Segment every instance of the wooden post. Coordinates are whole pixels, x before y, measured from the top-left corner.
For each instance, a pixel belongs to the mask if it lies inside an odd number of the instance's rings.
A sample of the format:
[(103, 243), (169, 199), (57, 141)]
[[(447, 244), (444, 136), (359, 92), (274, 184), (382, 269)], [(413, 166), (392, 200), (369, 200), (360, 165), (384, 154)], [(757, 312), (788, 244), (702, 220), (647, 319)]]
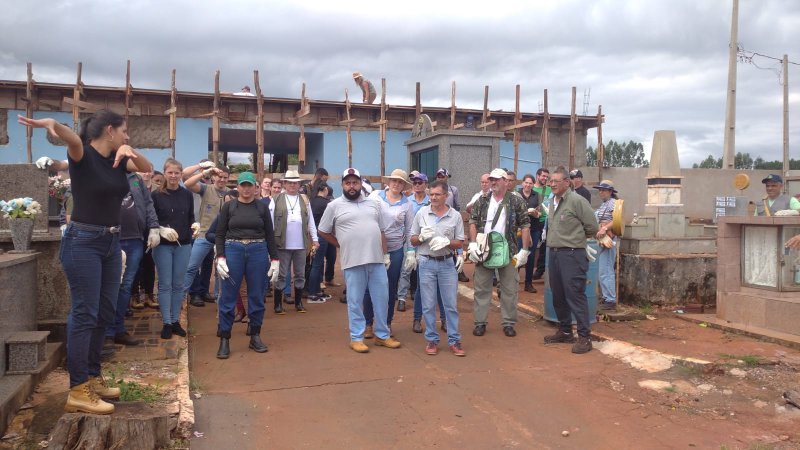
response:
[(385, 115), (387, 109), (386, 100), (386, 82), (385, 78), (381, 78), (381, 89), (380, 124), (379, 132), (380, 142), (380, 175), (384, 177), (386, 172), (385, 165), (385, 151), (386, 133), (387, 121)]
[[(789, 113), (788, 66), (789, 62), (787, 54), (784, 54), (783, 61), (783, 177), (787, 177), (790, 169), (789, 150)], [(784, 193), (786, 193), (786, 188), (787, 184), (784, 184)]]
[(576, 87), (572, 86), (571, 107), (570, 123), (569, 134), (569, 165), (568, 170), (571, 170), (575, 168), (576, 137), (575, 134), (576, 112)]
[(219, 81), (220, 71), (216, 69), (215, 74), (214, 99), (213, 105), (212, 126), (212, 158), (215, 163), (218, 163), (219, 159), (220, 122), (219, 118), (220, 98)]
[(170, 112), (169, 116), (170, 122), (169, 136), (171, 147), (171, 157), (175, 159), (176, 142), (177, 102), (176, 77), (176, 69), (173, 69), (171, 75), (171, 84), (170, 107)]
[(455, 124), (456, 106), (455, 102), (456, 92), (456, 82), (452, 80), (451, 91), (451, 100), (450, 123), (450, 129), (455, 129)]
[[(27, 65), (26, 100), (26, 117), (30, 119), (33, 117), (33, 92), (34, 88), (32, 70), (32, 63), (28, 62)], [(33, 127), (26, 127), (27, 162), (32, 164), (32, 141)]]
[(75, 87), (73, 91), (73, 103), (72, 107), (73, 125), (73, 130), (77, 133), (79, 129), (80, 119), (79, 112), (80, 110), (78, 104), (80, 102), (83, 91), (83, 85), (81, 80), (82, 70), (82, 62), (78, 62), (77, 67), (77, 76), (76, 83)]
[(421, 103), (421, 89), (420, 82), (416, 82), (416, 108), (415, 121), (421, 114), (423, 110)]
[(256, 91), (257, 103), (256, 139), (257, 149), (256, 161), (254, 161), (254, 169), (258, 176), (260, 181), (264, 176), (264, 122), (263, 99), (258, 70), (254, 70), (254, 83)]
[[(520, 128), (515, 128), (513, 131), (513, 138), (514, 154), (513, 169), (516, 175), (518, 171), (519, 148), (520, 138), (521, 131)], [(520, 86), (521, 85), (517, 84), (515, 90), (515, 98), (516, 96), (515, 109), (514, 124), (519, 125), (521, 121), (520, 102)]]
[(346, 114), (346, 134), (347, 148), (348, 168), (352, 167), (352, 146), (351, 125), (353, 120), (350, 114), (351, 104), (349, 100), (349, 94), (348, 89), (345, 89), (345, 94), (346, 102), (345, 100)]
[(130, 78), (131, 78), (130, 67), (130, 60), (127, 60), (126, 69), (126, 76), (125, 99), (125, 105), (124, 118), (126, 123), (129, 123), (129, 118), (130, 104), (132, 96), (132, 90)]
[(597, 126), (597, 133), (598, 141), (596, 153), (597, 158), (598, 176), (598, 181), (603, 181), (604, 156), (604, 148), (602, 134), (602, 125), (604, 121), (602, 114), (602, 105), (598, 105)]
[(543, 153), (542, 158), (542, 168), (548, 168), (548, 160), (550, 147), (549, 138), (549, 122), (548, 99), (548, 90), (544, 89), (543, 105), (544, 107), (543, 115), (544, 115), (543, 121), (542, 136), (541, 140), (542, 142), (542, 149)]
[[(305, 141), (304, 126), (302, 120), (299, 125), (300, 130), (300, 134), (298, 148), (298, 165), (304, 165), (305, 159)], [(301, 99), (301, 108), (299, 116), (306, 115), (307, 107), (306, 91), (306, 87), (305, 83), (302, 84)]]
[(485, 86), (484, 98), (483, 111), (481, 122), (477, 127), (483, 129), (481, 130), (486, 131), (486, 128), (491, 125), (497, 123), (493, 120), (490, 121), (491, 113), (488, 108), (489, 85)]

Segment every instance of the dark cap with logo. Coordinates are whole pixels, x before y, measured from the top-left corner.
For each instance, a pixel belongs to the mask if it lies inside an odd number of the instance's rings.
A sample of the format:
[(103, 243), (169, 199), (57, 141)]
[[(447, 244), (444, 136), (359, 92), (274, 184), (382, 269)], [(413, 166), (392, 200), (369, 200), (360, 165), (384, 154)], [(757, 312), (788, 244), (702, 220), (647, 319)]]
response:
[(770, 174), (762, 180), (763, 185), (769, 183), (767, 182), (783, 183), (782, 177), (780, 175), (774, 174)]
[(583, 178), (583, 176), (582, 172), (578, 169), (573, 169), (569, 174), (570, 179), (579, 178)]

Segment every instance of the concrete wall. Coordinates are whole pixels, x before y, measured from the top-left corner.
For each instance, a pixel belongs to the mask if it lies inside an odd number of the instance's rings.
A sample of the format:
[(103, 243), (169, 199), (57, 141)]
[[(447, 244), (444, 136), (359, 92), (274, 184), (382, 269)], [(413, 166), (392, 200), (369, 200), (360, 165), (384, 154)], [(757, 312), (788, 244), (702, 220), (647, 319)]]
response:
[[(766, 194), (761, 180), (774, 171), (762, 170), (753, 170), (749, 171), (716, 169), (680, 169), (683, 176), (681, 198), (684, 205), (685, 216), (692, 218), (714, 219), (714, 200), (716, 196), (745, 196), (750, 201), (757, 202)], [(603, 168), (603, 178), (612, 180), (619, 193), (619, 197), (625, 200), (625, 221), (629, 222), (635, 213), (644, 215), (644, 207), (647, 200), (646, 180), (648, 168)], [(599, 206), (599, 198), (591, 187), (598, 182), (598, 171), (596, 167), (581, 168), (584, 175), (584, 182), (593, 192), (593, 206)], [(739, 173), (747, 173), (750, 178), (750, 187), (742, 192), (735, 189), (733, 185), (734, 176)]]
[(5, 286), (0, 291), (0, 378), (5, 373), (6, 367), (5, 342), (9, 335), (17, 331), (29, 331), (37, 329), (36, 317), (37, 299), (36, 279), (37, 267), (36, 254), (1, 254), (0, 259), (0, 286)]
[(621, 303), (637, 305), (652, 304), (664, 306), (673, 306), (690, 304), (703, 304), (712, 306), (716, 303), (717, 259), (715, 255), (642, 255), (620, 254), (619, 289), (618, 296)]

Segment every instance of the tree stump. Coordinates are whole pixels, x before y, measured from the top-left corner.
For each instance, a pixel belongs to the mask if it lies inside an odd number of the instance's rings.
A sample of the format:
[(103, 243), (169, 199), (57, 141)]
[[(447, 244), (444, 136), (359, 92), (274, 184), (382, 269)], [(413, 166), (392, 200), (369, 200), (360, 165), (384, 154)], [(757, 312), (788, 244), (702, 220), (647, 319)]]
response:
[(115, 403), (115, 413), (106, 416), (80, 413), (66, 413), (61, 417), (50, 435), (48, 448), (61, 450), (124, 449), (146, 450), (167, 447), (170, 443), (170, 416), (162, 409), (155, 409), (142, 402), (127, 402), (123, 403)]

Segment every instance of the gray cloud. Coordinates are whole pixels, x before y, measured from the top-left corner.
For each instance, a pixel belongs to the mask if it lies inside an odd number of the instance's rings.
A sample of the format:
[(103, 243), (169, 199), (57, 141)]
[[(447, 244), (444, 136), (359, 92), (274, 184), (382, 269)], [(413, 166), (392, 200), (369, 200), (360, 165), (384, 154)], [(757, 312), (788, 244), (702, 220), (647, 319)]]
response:
[[(600, 103), (606, 116), (604, 138), (649, 142), (656, 129), (676, 129), (684, 166), (722, 152), (731, 3), (689, 0), (633, 2), (620, 0), (512, 2), (487, 11), (482, 2), (407, 2), (395, 6), (373, 5), (365, 14), (356, 3), (229, 2), (175, 1), (53, 1), (35, 0), (4, 5), (0, 25), (0, 79), (24, 80), (26, 61), (32, 61), (37, 81), (74, 83), (76, 62), (83, 61), (85, 84), (124, 86), (126, 59), (132, 60), (132, 83), (138, 87), (168, 89), (174, 67), (179, 90), (212, 92), (214, 71), (221, 70), (221, 89), (231, 92), (253, 83), (253, 69), (258, 69), (265, 96), (297, 98), (304, 81), (310, 98), (343, 101), (345, 88), (357, 99), (359, 93), (349, 74), (358, 69), (379, 86), (381, 77), (387, 79), (387, 101), (391, 104), (414, 104), (414, 82), (421, 82), (424, 105), (450, 106), (450, 81), (457, 81), (457, 106), (482, 108), (484, 85), (490, 85), (490, 109), (514, 109), (514, 85), (521, 84), (523, 111), (539, 112), (543, 89), (548, 89), (550, 111), (569, 114), (571, 86), (578, 87), (578, 112), (583, 112), (584, 91), (591, 90), (587, 113), (595, 114)], [(782, 90), (775, 73), (742, 62), (738, 66), (737, 150), (770, 160), (782, 157)], [(799, 61), (800, 3), (789, 0), (744, 1), (740, 2), (739, 42), (748, 50), (779, 57), (786, 53)], [(799, 96), (792, 95), (790, 122), (797, 131)], [(775, 61), (756, 57), (758, 66), (779, 67)], [(792, 132), (790, 141), (800, 146), (800, 131)], [(797, 72), (790, 66), (790, 81)], [(591, 132), (588, 142), (597, 143)]]

